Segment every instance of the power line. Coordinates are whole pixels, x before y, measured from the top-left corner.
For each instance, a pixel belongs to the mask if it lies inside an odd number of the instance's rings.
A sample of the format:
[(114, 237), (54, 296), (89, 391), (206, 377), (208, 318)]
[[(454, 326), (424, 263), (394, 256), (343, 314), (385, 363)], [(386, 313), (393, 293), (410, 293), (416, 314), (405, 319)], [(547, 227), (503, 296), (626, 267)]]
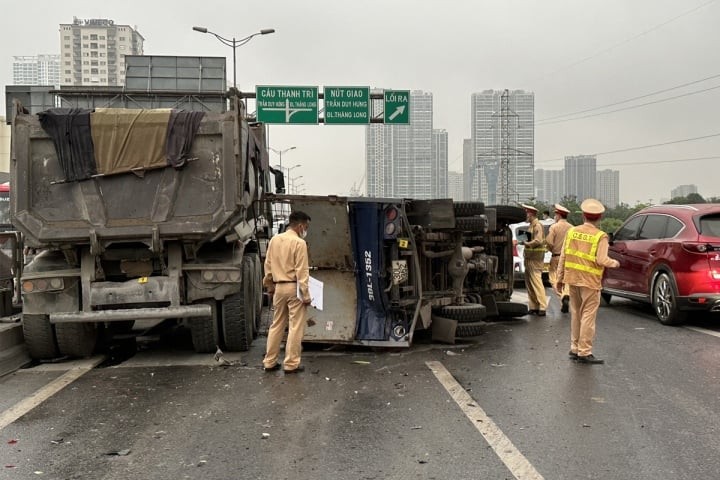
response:
[(600, 106), (574, 112), (559, 115), (542, 119), (536, 121), (536, 125), (553, 120), (565, 117), (577, 115), (615, 106), (656, 95), (670, 91), (682, 88), (716, 78), (720, 77), (720, 74), (716, 74), (702, 79), (667, 88), (650, 93), (638, 96), (628, 99)]
[(700, 90), (678, 95), (640, 104), (630, 106), (613, 110), (566, 119), (550, 121), (540, 124), (536, 124), (536, 126), (543, 126), (561, 123), (600, 116), (643, 107), (646, 106), (665, 102), (688, 96), (695, 95), (720, 88), (720, 85), (715, 86)]
[(628, 167), (642, 165), (650, 165), (668, 163), (683, 163), (687, 162), (709, 160), (720, 159), (720, 156), (708, 156), (704, 157), (699, 157), (679, 159), (663, 160), (648, 161), (636, 162), (632, 162), (604, 164), (597, 168), (614, 166), (617, 167), (621, 166)]
[[(707, 135), (678, 140), (646, 145), (613, 150), (602, 152), (598, 152), (590, 154), (592, 156), (596, 156), (607, 155), (650, 148), (694, 141), (720, 136), (720, 133), (716, 133)], [(563, 158), (557, 158), (553, 159), (541, 160), (534, 163), (548, 163), (565, 160)]]
[(597, 57), (647, 34), (663, 27), (679, 19), (705, 7), (715, 2), (717, 0), (711, 0), (707, 2), (680, 14), (635, 35), (612, 45), (600, 51), (558, 69), (543, 76), (551, 76)]

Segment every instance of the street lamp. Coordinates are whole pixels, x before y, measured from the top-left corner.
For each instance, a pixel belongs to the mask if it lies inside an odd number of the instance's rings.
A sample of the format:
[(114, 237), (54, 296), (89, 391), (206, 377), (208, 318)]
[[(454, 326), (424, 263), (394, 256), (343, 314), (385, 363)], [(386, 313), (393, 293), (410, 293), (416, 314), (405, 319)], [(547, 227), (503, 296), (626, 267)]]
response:
[(208, 33), (214, 36), (222, 43), (227, 46), (230, 46), (233, 50), (233, 87), (237, 90), (236, 77), (236, 48), (249, 42), (254, 37), (260, 35), (272, 34), (276, 31), (273, 29), (264, 29), (243, 38), (237, 39), (234, 37), (230, 39), (225, 38), (209, 30), (205, 27), (193, 26), (193, 30), (202, 33)]
[(292, 146), (283, 150), (280, 150), (270, 147), (269, 146), (270, 150), (279, 155), (279, 167), (282, 171), (282, 155), (294, 149), (296, 149), (296, 146)]
[[(290, 177), (289, 172), (288, 174), (289, 178), (288, 185), (288, 189), (291, 194), (293, 193), (292, 189), (292, 185), (297, 183), (296, 182), (296, 181), (304, 177), (301, 175), (294, 177)], [(297, 184), (295, 188), (297, 189)]]

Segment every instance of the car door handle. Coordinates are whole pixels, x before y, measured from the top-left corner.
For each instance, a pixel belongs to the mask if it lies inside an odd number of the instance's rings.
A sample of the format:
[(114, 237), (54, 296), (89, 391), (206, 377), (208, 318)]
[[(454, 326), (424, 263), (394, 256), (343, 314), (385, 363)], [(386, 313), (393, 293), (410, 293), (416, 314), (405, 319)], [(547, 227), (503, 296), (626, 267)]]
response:
[(653, 256), (655, 255), (656, 251), (655, 249), (650, 249), (649, 252), (650, 255)]

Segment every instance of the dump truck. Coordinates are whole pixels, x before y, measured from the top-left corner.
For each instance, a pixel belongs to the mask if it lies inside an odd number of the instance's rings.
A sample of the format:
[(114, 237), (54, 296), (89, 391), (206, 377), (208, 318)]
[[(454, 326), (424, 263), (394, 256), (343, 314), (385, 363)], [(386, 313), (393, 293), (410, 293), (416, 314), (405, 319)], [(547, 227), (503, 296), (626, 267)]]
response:
[(375, 347), (409, 347), (418, 331), (432, 332), (436, 338), (448, 341), (481, 333), (485, 320), (527, 315), (527, 304), (512, 302), (513, 284), (513, 239), (509, 225), (525, 218), (525, 212), (519, 207), (503, 205), (486, 207), (483, 202), (456, 202), (451, 199), (422, 200), (389, 198), (283, 195), (266, 194), (265, 200), (272, 203), (274, 212), (303, 211), (312, 218), (307, 237), (311, 275), (321, 285), (322, 309), (310, 308), (303, 342), (364, 345)]
[(233, 106), (228, 112), (188, 116), (171, 109), (55, 109), (36, 115), (28, 114), (16, 103), (12, 127), (11, 166), (11, 219), (27, 247), (36, 249), (37, 255), (23, 269), (20, 281), (25, 342), (33, 359), (91, 355), (106, 333), (128, 331), (136, 320), (164, 320), (188, 326), (196, 352), (214, 352), (219, 345), (231, 351), (246, 351), (257, 333), (262, 305), (259, 225), (262, 214), (257, 204), (267, 184), (268, 169), (263, 126), (247, 123), (244, 103), (233, 96)]

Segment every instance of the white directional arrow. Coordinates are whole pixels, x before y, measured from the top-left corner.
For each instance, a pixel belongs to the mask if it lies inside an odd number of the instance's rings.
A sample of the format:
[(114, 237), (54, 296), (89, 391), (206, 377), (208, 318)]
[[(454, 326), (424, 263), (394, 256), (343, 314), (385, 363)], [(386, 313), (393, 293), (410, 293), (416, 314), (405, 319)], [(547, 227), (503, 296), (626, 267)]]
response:
[(404, 113), (406, 107), (405, 105), (401, 105), (396, 108), (396, 109), (388, 118), (388, 120), (392, 121), (393, 120), (400, 115)]
[(286, 99), (285, 107), (268, 107), (264, 109), (267, 111), (281, 111), (285, 113), (285, 122), (289, 124), (291, 116), (299, 112), (308, 112), (314, 110), (310, 108), (290, 108), (290, 100)]

